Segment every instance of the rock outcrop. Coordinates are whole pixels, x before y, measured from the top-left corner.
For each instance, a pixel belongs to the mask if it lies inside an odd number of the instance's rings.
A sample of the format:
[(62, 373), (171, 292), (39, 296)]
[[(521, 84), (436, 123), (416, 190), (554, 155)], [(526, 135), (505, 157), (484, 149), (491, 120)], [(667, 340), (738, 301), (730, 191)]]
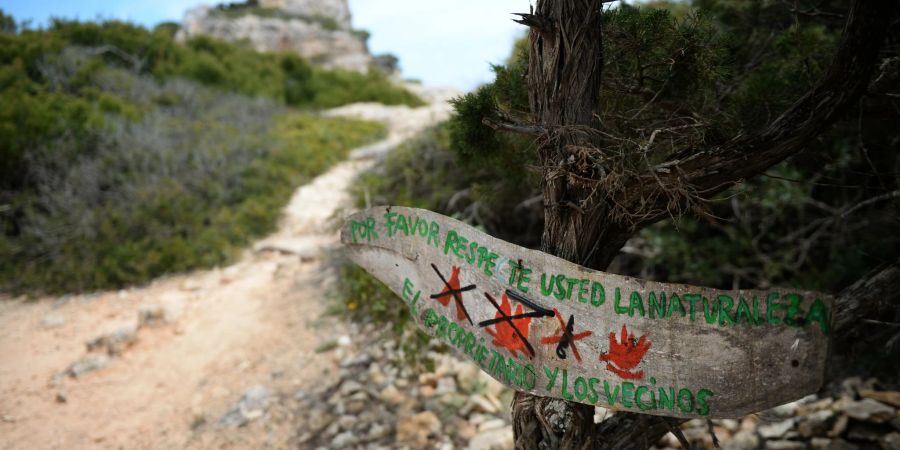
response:
[(365, 72), (371, 64), (379, 62), (369, 53), (366, 42), (368, 34), (352, 29), (350, 12), (347, 0), (261, 0), (242, 4), (233, 4), (216, 7), (202, 6), (187, 11), (177, 38), (182, 40), (199, 35), (206, 35), (229, 41), (248, 41), (257, 51), (288, 51), (297, 53), (315, 64), (328, 68), (337, 68)]
[(348, 0), (260, 0), (260, 6), (267, 8), (273, 8), (281, 10), (289, 14), (300, 16), (313, 17), (321, 17), (333, 19), (341, 29), (351, 29), (351, 17)]

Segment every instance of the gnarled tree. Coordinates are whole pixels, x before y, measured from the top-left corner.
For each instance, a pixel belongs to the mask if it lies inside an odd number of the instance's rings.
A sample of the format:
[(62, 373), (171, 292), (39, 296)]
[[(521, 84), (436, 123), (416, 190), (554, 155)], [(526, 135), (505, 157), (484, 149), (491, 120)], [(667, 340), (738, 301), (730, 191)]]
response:
[[(604, 79), (604, 68), (616, 64), (604, 58), (624, 58), (624, 54), (604, 55), (604, 39), (617, 39), (616, 33), (607, 33), (602, 0), (539, 0), (532, 12), (519, 14), (519, 22), (530, 27), (526, 81), (529, 113), (525, 120), (511, 121), (512, 114), (491, 114), (483, 123), (498, 131), (535, 135), (537, 158), (541, 172), (544, 218), (541, 250), (594, 269), (605, 270), (629, 238), (656, 221), (690, 212), (704, 214), (707, 199), (763, 172), (804, 149), (884, 80), (897, 80), (897, 69), (882, 51), (896, 25), (897, 2), (892, 0), (853, 0), (844, 13), (827, 13), (845, 22), (830, 62), (815, 82), (786, 108), (752, 127), (713, 127), (707, 118), (688, 110), (692, 103), (663, 107), (664, 114), (648, 118), (645, 112), (664, 97), (678, 98), (677, 83), (691, 83), (690, 79), (677, 79), (678, 58), (703, 58), (703, 48), (681, 47), (666, 69), (670, 77), (665, 80), (653, 79), (653, 61), (637, 64), (638, 80)], [(512, 410), (517, 449), (647, 448), (680, 421), (624, 412), (595, 425), (594, 407), (517, 392)], [(838, 296), (834, 339), (854, 334), (858, 319), (881, 314), (897, 315), (900, 261), (874, 272)], [(618, 100), (600, 91), (605, 83), (643, 100), (623, 113), (621, 107), (611, 115), (609, 104)], [(706, 105), (722, 102), (731, 92), (726, 89), (700, 100)], [(795, 15), (826, 13), (789, 2)], [(642, 125), (641, 139), (621, 129), (632, 130)], [(729, 121), (725, 114), (713, 120)]]

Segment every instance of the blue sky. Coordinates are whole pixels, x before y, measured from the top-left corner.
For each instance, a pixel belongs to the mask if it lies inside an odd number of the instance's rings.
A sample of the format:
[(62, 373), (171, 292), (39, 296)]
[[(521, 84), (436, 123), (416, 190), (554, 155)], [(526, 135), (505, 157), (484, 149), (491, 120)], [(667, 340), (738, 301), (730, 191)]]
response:
[[(370, 48), (373, 53), (391, 52), (399, 57), (405, 77), (419, 79), (428, 85), (447, 86), (469, 89), (490, 79), (489, 63), (502, 62), (507, 56), (515, 38), (524, 33), (524, 27), (512, 22), (510, 12), (526, 12), (530, 6), (527, 0), (350, 0), (354, 26), (371, 31)], [(163, 21), (180, 21), (184, 10), (197, 5), (215, 3), (208, 1), (186, 0), (75, 0), (61, 1), (39, 0), (3, 0), (0, 7), (18, 20), (31, 20), (34, 26), (44, 25), (50, 16), (88, 20), (117, 18), (151, 26)]]

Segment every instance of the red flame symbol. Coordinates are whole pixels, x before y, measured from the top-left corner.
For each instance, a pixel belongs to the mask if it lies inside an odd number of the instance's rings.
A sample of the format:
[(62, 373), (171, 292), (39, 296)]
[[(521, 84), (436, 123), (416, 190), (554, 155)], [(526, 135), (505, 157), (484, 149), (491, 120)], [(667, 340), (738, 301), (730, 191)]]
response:
[(624, 324), (621, 331), (621, 342), (617, 342), (614, 331), (609, 334), (610, 346), (609, 352), (600, 355), (600, 360), (607, 362), (607, 369), (614, 373), (623, 379), (634, 380), (643, 379), (644, 375), (643, 370), (636, 372), (631, 371), (639, 364), (652, 344), (643, 336), (636, 340), (633, 334), (629, 335), (626, 327)]
[[(517, 356), (517, 352), (520, 351), (527, 355), (528, 346), (524, 340), (528, 338), (529, 332), (529, 327), (532, 319), (528, 317), (498, 322), (493, 329), (485, 328), (486, 332), (490, 334), (493, 338), (493, 345), (507, 349), (512, 355)], [(523, 312), (523, 308), (521, 304), (517, 305), (515, 312), (515, 316), (511, 316), (512, 308), (509, 300), (505, 292), (502, 296), (500, 308), (495, 317), (498, 318), (521, 316)], [(521, 337), (517, 332), (521, 333)]]

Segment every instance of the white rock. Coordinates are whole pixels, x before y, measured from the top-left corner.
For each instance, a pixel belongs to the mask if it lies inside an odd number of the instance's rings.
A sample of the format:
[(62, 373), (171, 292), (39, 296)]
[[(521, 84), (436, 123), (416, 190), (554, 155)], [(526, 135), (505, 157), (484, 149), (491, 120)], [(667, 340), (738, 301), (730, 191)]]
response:
[(268, 406), (271, 394), (268, 388), (262, 385), (256, 385), (246, 391), (238, 403), (221, 418), (219, 422), (220, 426), (226, 426), (235, 427), (242, 426), (253, 420), (257, 419), (263, 415)]
[(137, 339), (137, 333), (138, 327), (136, 323), (132, 323), (121, 326), (113, 331), (99, 336), (91, 340), (86, 343), (87, 351), (104, 351), (111, 355), (119, 355), (126, 349), (135, 343)]
[(367, 440), (375, 440), (380, 439), (388, 435), (391, 430), (387, 427), (379, 423), (374, 423), (370, 428), (366, 436)]
[(417, 448), (425, 448), (429, 437), (440, 432), (441, 428), (441, 423), (435, 414), (430, 411), (426, 411), (410, 416), (401, 416), (398, 421), (397, 428), (397, 442), (409, 444)]
[(87, 373), (98, 370), (106, 366), (110, 362), (110, 358), (105, 354), (91, 354), (84, 357), (72, 364), (65, 372), (66, 373), (71, 376), (77, 378)]
[(803, 417), (799, 419), (798, 431), (800, 435), (806, 438), (809, 438), (813, 436), (823, 435), (827, 429), (827, 422), (834, 416), (834, 412), (831, 410), (821, 410)]
[(361, 390), (363, 387), (361, 384), (353, 380), (346, 380), (341, 384), (340, 391), (341, 396), (348, 396)]
[(443, 377), (438, 380), (435, 391), (435, 395), (444, 395), (456, 392), (457, 390), (457, 386), (454, 378), (450, 377)]
[(789, 417), (793, 416), (796, 412), (799, 406), (799, 401), (794, 401), (776, 407), (769, 410), (776, 415), (780, 417)]
[(862, 400), (849, 402), (843, 407), (843, 411), (849, 416), (854, 419), (878, 423), (882, 423), (889, 420), (894, 417), (895, 413), (894, 408), (874, 400), (866, 398)]
[[(258, 51), (292, 51), (327, 68), (337, 68), (365, 72), (375, 60), (368, 51), (365, 38), (351, 30), (349, 11), (344, 0), (262, 0), (283, 9), (283, 17), (262, 17), (251, 13), (234, 18), (224, 16), (206, 5), (186, 11), (177, 39), (184, 40), (200, 35), (206, 35), (229, 41), (245, 40)], [(329, 18), (336, 27), (332, 30)]]
[(721, 426), (730, 432), (734, 432), (738, 431), (740, 427), (740, 423), (736, 420), (730, 419), (723, 419), (719, 421), (719, 425)]
[(883, 450), (900, 450), (900, 433), (894, 432), (882, 436), (879, 442), (880, 445)]
[(489, 430), (478, 434), (470, 440), (468, 450), (505, 450), (513, 448), (513, 433), (511, 427), (505, 427), (507, 428)]
[(392, 385), (389, 385), (383, 389), (380, 395), (381, 400), (389, 404), (394, 406), (399, 405), (406, 400), (406, 396), (401, 393), (397, 388)]
[(308, 426), (311, 432), (318, 433), (324, 429), (332, 424), (334, 420), (334, 416), (331, 415), (320, 410), (312, 411), (309, 417)]
[(358, 440), (352, 431), (346, 431), (336, 435), (331, 442), (331, 447), (334, 449), (343, 449), (351, 446), (355, 444)]
[(755, 450), (759, 445), (759, 439), (756, 434), (748, 431), (739, 431), (733, 435), (731, 439), (726, 442), (722, 445), (722, 450)]
[(153, 304), (148, 305), (141, 305), (138, 311), (138, 327), (149, 326), (166, 323), (171, 323), (175, 321), (177, 317), (177, 313), (174, 307), (165, 305)]
[(469, 398), (469, 402), (474, 406), (476, 410), (487, 413), (492, 414), (497, 413), (498, 411), (497, 407), (490, 401), (482, 395), (475, 395)]
[(482, 432), (497, 429), (503, 428), (508, 426), (504, 420), (500, 419), (492, 419), (481, 423), (478, 427), (478, 432)]
[(763, 425), (758, 428), (760, 436), (766, 439), (775, 439), (783, 437), (793, 426), (796, 420), (792, 419), (788, 419), (783, 421), (770, 424)]
[(771, 441), (767, 441), (765, 448), (768, 450), (805, 450), (807, 445), (803, 442), (786, 440), (773, 440)]
[(337, 422), (341, 429), (346, 430), (351, 430), (358, 421), (356, 417), (347, 415), (344, 415), (339, 418)]
[(846, 430), (848, 426), (849, 421), (849, 417), (845, 415), (840, 415), (835, 421), (830, 431), (827, 433), (828, 437), (834, 438), (839, 436), (843, 434)]
[(290, 14), (312, 17), (325, 17), (333, 19), (339, 28), (349, 29), (351, 26), (351, 17), (349, 5), (347, 0), (259, 0), (260, 6), (271, 8), (278, 8)]

